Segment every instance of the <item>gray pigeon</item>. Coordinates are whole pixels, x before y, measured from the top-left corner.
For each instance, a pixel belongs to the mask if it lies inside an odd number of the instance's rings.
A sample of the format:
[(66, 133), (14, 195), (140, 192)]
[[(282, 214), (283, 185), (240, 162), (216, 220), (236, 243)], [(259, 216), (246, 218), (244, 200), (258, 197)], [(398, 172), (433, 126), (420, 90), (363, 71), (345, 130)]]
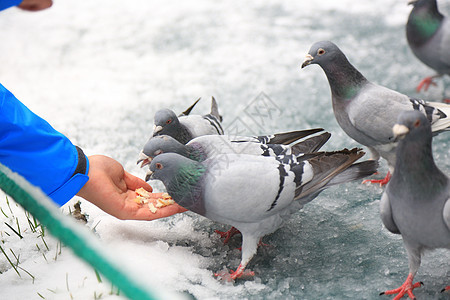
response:
[[(322, 128), (281, 133), (270, 135), (250, 137), (219, 135), (208, 135), (195, 138), (188, 142), (185, 146), (170, 136), (163, 135), (150, 138), (145, 145), (139, 156), (138, 164), (141, 163), (141, 168), (151, 163), (154, 157), (163, 153), (176, 153), (193, 160), (201, 162), (216, 155), (233, 153), (276, 157), (285, 163), (289, 163), (288, 159), (301, 159), (298, 157), (309, 153), (317, 151), (327, 142), (331, 135), (327, 132), (310, 138), (305, 140), (299, 141), (302, 138), (324, 130)], [(233, 227), (226, 232), (215, 230), (224, 240), (225, 245), (229, 241), (231, 237), (240, 232)], [(145, 180), (149, 180), (150, 175), (148, 173)], [(293, 141), (295, 144), (289, 146)]]
[[(278, 156), (286, 154), (297, 154), (306, 153), (318, 151), (327, 141), (331, 135), (327, 133), (311, 138), (307, 140), (299, 141), (300, 139), (324, 130), (322, 128), (290, 132), (266, 136), (246, 137), (222, 135), (207, 135), (198, 137), (193, 139), (186, 144), (181, 143), (170, 136), (162, 135), (150, 138), (144, 146), (139, 156), (138, 163), (141, 163), (141, 168), (150, 163), (155, 156), (164, 153), (177, 153), (191, 159), (198, 161), (202, 161), (215, 155), (228, 153), (247, 154), (269, 156)], [(294, 141), (297, 142), (293, 145), (288, 145)]]
[(221, 123), (222, 118), (219, 113), (217, 103), (213, 97), (212, 99), (211, 112), (205, 115), (190, 115), (189, 113), (193, 106), (189, 107), (187, 111), (178, 116), (170, 109), (161, 109), (155, 113), (153, 133), (152, 133), (151, 137), (159, 135), (167, 135), (171, 136), (180, 142), (185, 144), (193, 138), (204, 135), (222, 135), (224, 132)]
[(438, 11), (436, 0), (413, 0), (408, 3), (414, 6), (409, 16), (406, 28), (406, 34), (408, 43), (415, 56), (425, 64), (436, 71), (437, 75), (427, 77), (416, 87), (419, 92), (423, 86), (426, 91), (431, 84), (436, 85), (432, 80), (445, 74), (450, 75), (450, 20)]
[(303, 161), (289, 164), (285, 164), (273, 157), (242, 154), (224, 154), (215, 156), (202, 162), (195, 161), (175, 153), (166, 153), (156, 156), (150, 164), (151, 178), (161, 180), (172, 197), (178, 204), (194, 212), (217, 222), (231, 225), (239, 230), (242, 234), (242, 255), (239, 267), (230, 274), (225, 274), (221, 277), (226, 280), (233, 280), (242, 276), (249, 261), (256, 254), (258, 243), (263, 236), (273, 232), (281, 226), (286, 218), (312, 200), (325, 188), (373, 174), (376, 170), (377, 161), (367, 161), (353, 164), (365, 153), (358, 149), (348, 150), (346, 149), (338, 152), (326, 153), (319, 153), (315, 156)]
[(400, 114), (398, 122), (393, 128), (394, 135), (401, 139), (398, 144), (395, 171), (382, 197), (380, 204), (381, 218), (386, 228), (393, 233), (402, 235), (404, 245), (407, 251), (409, 263), (409, 274), (403, 285), (398, 289), (387, 291), (381, 294), (398, 294), (398, 300), (406, 293), (411, 297), (415, 299), (412, 293), (413, 288), (419, 287), (420, 283), (413, 284), (413, 280), (420, 265), (422, 253), (427, 249), (444, 248), (450, 248), (450, 179), (439, 170), (434, 161), (432, 154), (432, 135), (430, 123), (424, 115), (416, 111), (408, 111)]
[(418, 110), (425, 114), (432, 124), (432, 132), (437, 133), (450, 128), (450, 105), (438, 102), (428, 102), (412, 98), (390, 89), (370, 82), (349, 62), (344, 54), (334, 43), (327, 41), (322, 41), (314, 44), (302, 65), (302, 69), (311, 64), (317, 64), (322, 67), (328, 79), (331, 90), (333, 110), (338, 123), (345, 132), (356, 141), (368, 147), (372, 154), (373, 159), (378, 160), (380, 156), (387, 160), (389, 167), (389, 171), (385, 179), (380, 181), (374, 180), (370, 181), (385, 184), (389, 181), (390, 175), (394, 171), (396, 152), (395, 153), (396, 143), (393, 138), (392, 127), (395, 123), (400, 112), (405, 111)]

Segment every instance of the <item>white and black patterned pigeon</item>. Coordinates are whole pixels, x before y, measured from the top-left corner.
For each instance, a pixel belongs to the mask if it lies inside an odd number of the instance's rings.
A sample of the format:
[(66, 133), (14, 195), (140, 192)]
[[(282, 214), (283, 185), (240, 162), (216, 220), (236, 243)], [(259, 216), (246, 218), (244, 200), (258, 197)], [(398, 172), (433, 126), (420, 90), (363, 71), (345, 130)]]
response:
[(422, 100), (414, 99), (395, 91), (368, 81), (347, 59), (341, 50), (333, 43), (329, 41), (323, 41), (313, 44), (301, 68), (303, 68), (311, 64), (317, 64), (322, 67), (328, 79), (331, 90), (333, 110), (338, 123), (349, 136), (358, 142), (368, 147), (372, 154), (373, 159), (379, 159), (380, 156), (387, 160), (389, 167), (389, 172), (384, 180), (370, 180), (384, 185), (389, 181), (390, 175), (394, 171), (396, 152), (395, 153), (396, 143), (393, 138), (392, 127), (395, 123), (400, 112), (411, 110), (418, 110), (425, 114), (431, 123), (433, 132), (437, 133), (450, 128), (450, 105), (439, 102), (427, 102)]
[(298, 155), (317, 151), (327, 142), (331, 135), (327, 132), (309, 139), (300, 141), (303, 138), (324, 130), (321, 128), (314, 129), (295, 131), (271, 135), (250, 137), (221, 135), (207, 135), (198, 137), (193, 139), (186, 144), (183, 144), (170, 136), (162, 135), (150, 138), (144, 146), (139, 156), (138, 164), (141, 163), (141, 168), (149, 164), (154, 157), (163, 153), (177, 153), (191, 159), (198, 161), (202, 161), (215, 155), (231, 153), (270, 156), (277, 156), (294, 154)]
[(223, 278), (233, 280), (242, 276), (248, 263), (257, 251), (258, 243), (263, 236), (273, 232), (281, 226), (286, 218), (291, 214), (313, 199), (325, 188), (373, 174), (376, 170), (377, 161), (367, 161), (353, 164), (364, 154), (360, 149), (346, 150), (329, 153), (319, 153), (315, 156), (306, 160), (289, 164), (285, 164), (273, 157), (241, 154), (224, 154), (215, 156), (202, 162), (194, 161), (175, 153), (166, 153), (156, 156), (150, 164), (151, 178), (161, 180), (164, 184), (168, 192), (178, 204), (196, 213), (218, 222), (234, 226), (243, 234), (242, 255), (239, 267), (232, 274), (223, 275)]
[(417, 87), (417, 91), (420, 91), (423, 86), (426, 91), (431, 84), (435, 85), (433, 79), (446, 74), (450, 76), (450, 20), (439, 12), (436, 0), (413, 0), (408, 3), (414, 6), (409, 16), (406, 28), (406, 34), (408, 43), (412, 51), (416, 57), (429, 67), (435, 70), (437, 74), (433, 76), (425, 77)]
[(221, 123), (222, 118), (219, 113), (217, 103), (213, 96), (212, 100), (211, 113), (204, 115), (189, 115), (190, 111), (192, 108), (198, 101), (186, 111), (178, 116), (170, 109), (162, 109), (156, 112), (154, 118), (154, 126), (152, 136), (163, 135), (167, 135), (171, 136), (180, 142), (184, 144), (193, 138), (204, 135), (210, 135), (214, 134), (222, 135), (224, 132)]
[(394, 135), (401, 139), (398, 144), (395, 171), (382, 197), (380, 204), (381, 218), (386, 228), (393, 233), (401, 234), (408, 255), (409, 265), (409, 274), (403, 285), (398, 289), (387, 291), (381, 294), (398, 294), (395, 299), (400, 299), (406, 292), (410, 298), (415, 298), (411, 291), (421, 283), (412, 283), (420, 264), (423, 251), (438, 248), (450, 248), (450, 179), (438, 169), (434, 161), (432, 153), (432, 135), (430, 123), (424, 115), (416, 111), (408, 111), (400, 114), (398, 122), (393, 128)]
[[(193, 160), (200, 162), (220, 154), (244, 154), (276, 157), (285, 163), (290, 159), (294, 159), (299, 160), (298, 156), (317, 151), (329, 140), (331, 134), (327, 132), (321, 134), (307, 139), (299, 141), (300, 139), (324, 130), (321, 128), (258, 136), (251, 137), (220, 135), (208, 135), (195, 138), (190, 141), (185, 145), (181, 143), (169, 136), (163, 135), (150, 138), (145, 145), (139, 156), (138, 164), (141, 163), (141, 168), (151, 163), (154, 157), (163, 153), (176, 153)], [(241, 233), (233, 227), (227, 231), (216, 231), (224, 240), (225, 245), (235, 234)], [(145, 180), (149, 180), (150, 175), (148, 173)]]

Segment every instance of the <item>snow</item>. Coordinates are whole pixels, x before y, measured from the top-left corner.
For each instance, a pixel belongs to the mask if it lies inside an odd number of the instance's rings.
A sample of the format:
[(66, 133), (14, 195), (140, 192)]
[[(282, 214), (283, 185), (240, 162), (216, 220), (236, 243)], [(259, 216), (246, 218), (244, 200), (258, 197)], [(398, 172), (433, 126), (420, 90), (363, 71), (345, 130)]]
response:
[[(385, 0), (368, 1), (330, 0), (312, 2), (300, 1), (174, 1), (114, 0), (82, 1), (56, 1), (51, 9), (36, 13), (24, 12), (14, 8), (0, 12), (0, 82), (30, 108), (84, 149), (87, 154), (106, 154), (121, 162), (128, 171), (142, 178), (146, 175), (136, 164), (137, 156), (152, 130), (153, 112), (166, 106), (180, 112), (198, 98), (203, 98), (193, 112), (201, 114), (209, 110), (211, 95), (217, 99), (226, 130), (238, 126), (244, 130), (262, 133), (321, 127), (333, 134), (325, 149), (332, 150), (359, 145), (344, 134), (335, 121), (331, 106), (329, 87), (322, 70), (315, 65), (302, 70), (300, 66), (309, 48), (315, 41), (329, 39), (338, 44), (353, 64), (370, 80), (416, 97), (438, 99), (442, 97), (443, 81), (438, 81), (438, 87), (419, 95), (414, 89), (419, 80), (434, 73), (413, 56), (406, 43), (404, 27), (410, 8), (405, 1)], [(104, 244), (104, 249), (152, 287), (166, 294), (162, 298), (232, 299), (380, 299), (379, 292), (399, 286), (406, 278), (408, 265), (401, 238), (391, 234), (382, 226), (378, 210), (382, 189), (376, 186), (363, 186), (356, 182), (329, 189), (294, 215), (284, 227), (263, 240), (270, 246), (260, 248), (248, 267), (257, 273), (253, 280), (241, 280), (233, 284), (220, 283), (212, 276), (216, 271), (236, 268), (240, 258), (240, 238), (233, 238), (229, 245), (223, 245), (214, 229), (228, 229), (190, 212), (151, 222), (121, 221), (106, 214), (86, 201), (82, 201), (82, 211), (89, 215), (87, 225)], [(49, 251), (38, 234), (31, 232), (25, 213), (10, 200), (11, 213), (4, 196), (0, 194), (0, 206), (8, 217), (0, 213), (1, 246), (12, 259), (12, 250), (19, 258), (21, 267), (35, 278), (19, 268), (20, 278), (0, 252), (0, 294), (3, 299), (52, 299), (125, 299), (104, 279), (99, 283), (93, 269), (82, 262), (67, 248), (47, 234), (43, 236)], [(416, 279), (426, 284), (415, 293), (418, 298), (446, 299), (439, 291), (447, 285), (449, 253), (443, 249), (425, 254)], [(434, 138), (434, 152), (437, 163), (446, 174), (450, 174), (450, 136), (445, 133)], [(275, 114), (261, 122), (249, 115), (253, 101), (260, 95), (267, 95)], [(16, 229), (18, 221), (24, 237), (20, 239), (4, 222)], [(438, 1), (441, 11), (450, 16), (450, 4)], [(72, 209), (77, 197), (61, 209), (67, 214)], [(386, 174), (387, 166), (382, 162), (380, 176)], [(150, 182), (156, 189), (163, 190), (162, 184)]]

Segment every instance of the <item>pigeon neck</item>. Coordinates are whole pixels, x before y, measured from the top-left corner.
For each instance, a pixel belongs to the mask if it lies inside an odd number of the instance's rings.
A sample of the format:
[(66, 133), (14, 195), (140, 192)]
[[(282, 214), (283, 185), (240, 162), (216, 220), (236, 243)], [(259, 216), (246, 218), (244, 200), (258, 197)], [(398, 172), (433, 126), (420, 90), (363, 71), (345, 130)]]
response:
[(418, 7), (414, 7), (409, 17), (406, 28), (407, 39), (412, 45), (419, 46), (423, 44), (436, 33), (440, 26), (444, 18), (444, 16), (438, 11), (436, 1), (431, 1), (430, 3), (424, 6)]
[(202, 199), (201, 182), (202, 177), (206, 170), (203, 166), (197, 163), (192, 163), (181, 167), (177, 173), (166, 186), (168, 192), (177, 203), (183, 207), (199, 214), (204, 214), (204, 207)]
[(398, 146), (397, 153), (401, 153), (397, 158), (395, 170), (392, 179), (394, 181), (401, 181), (401, 184), (407, 186), (412, 192), (417, 191), (417, 195), (422, 190), (431, 191), (440, 191), (439, 187), (444, 186), (446, 182), (446, 177), (436, 166), (432, 156), (431, 135), (424, 141), (400, 141)]
[(186, 155), (183, 156), (190, 158), (192, 160), (200, 162), (206, 159), (206, 156), (201, 146), (195, 143), (192, 143), (192, 145), (188, 145), (186, 148)]
[(341, 59), (342, 63), (337, 63), (327, 64), (324, 69), (329, 82), (332, 94), (339, 99), (347, 100), (351, 99), (358, 94), (362, 87), (368, 82), (366, 78), (354, 67), (353, 67), (344, 56), (343, 60)]
[(192, 136), (186, 127), (182, 124), (180, 124), (179, 132), (177, 135), (177, 139), (180, 143), (185, 144), (189, 142), (192, 138)]

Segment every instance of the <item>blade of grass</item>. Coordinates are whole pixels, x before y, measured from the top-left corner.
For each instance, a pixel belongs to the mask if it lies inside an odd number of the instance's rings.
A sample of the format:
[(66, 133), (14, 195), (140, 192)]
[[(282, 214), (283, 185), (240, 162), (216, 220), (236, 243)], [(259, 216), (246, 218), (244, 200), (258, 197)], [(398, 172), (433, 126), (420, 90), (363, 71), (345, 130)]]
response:
[(61, 244), (59, 241), (56, 245), (56, 249), (54, 259), (56, 261), (58, 257), (59, 254), (60, 256), (61, 252)]
[(5, 221), (4, 224), (8, 226), (14, 233), (20, 237), (20, 239), (23, 239), (23, 236), (18, 232), (11, 226), (7, 223)]
[(17, 267), (19, 268), (26, 273), (32, 278), (32, 282), (34, 285), (35, 276), (34, 276), (29, 272), (23, 268), (19, 266)]
[(18, 266), (20, 262), (19, 259), (20, 255), (18, 256), (16, 256), (12, 249), (9, 249), (12, 254), (16, 260), (16, 266)]
[(7, 255), (3, 248), (0, 245), (0, 249), (1, 251), (4, 255), (10, 264), (16, 272), (17, 273), (20, 278), (21, 276), (16, 267), (11, 261), (9, 257)]
[(9, 209), (12, 215), (14, 215), (14, 214), (10, 206), (10, 204), (8, 196), (6, 196), (6, 202)]
[(9, 218), (7, 214), (6, 216), (6, 214), (0, 206), (0, 210), (6, 218)]
[(48, 252), (50, 250), (48, 246), (43, 237), (42, 235), (41, 238)]
[(68, 292), (70, 293), (69, 283), (68, 278), (68, 273), (66, 273), (66, 287)]
[(36, 228), (30, 219), (31, 217), (30, 213), (26, 211), (25, 210), (25, 215), (27, 219), (28, 223), (29, 226), (33, 234), (34, 233), (36, 232)]
[(16, 221), (18, 233), (21, 234), (21, 231), (19, 222), (17, 217), (16, 216)]
[(99, 273), (96, 269), (94, 269), (97, 279), (98, 282), (101, 283), (102, 283), (102, 281), (101, 277)]

